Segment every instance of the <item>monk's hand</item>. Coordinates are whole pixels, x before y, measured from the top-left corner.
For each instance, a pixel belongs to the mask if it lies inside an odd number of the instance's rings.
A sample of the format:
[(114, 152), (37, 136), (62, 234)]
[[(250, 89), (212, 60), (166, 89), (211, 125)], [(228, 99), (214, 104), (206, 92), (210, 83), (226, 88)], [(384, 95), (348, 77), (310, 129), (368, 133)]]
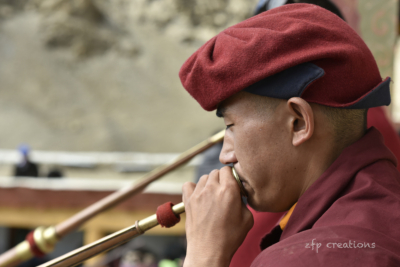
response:
[(241, 201), (240, 190), (238, 185), (233, 175), (230, 167), (225, 167), (220, 170), (214, 170), (208, 175), (203, 175), (196, 186), (194, 183), (185, 183), (183, 187), (183, 200), (185, 205), (186, 215), (187, 252), (184, 267), (206, 266), (210, 267), (219, 266), (217, 267), (228, 266), (234, 254), (244, 240), (248, 232), (253, 227), (253, 218), (251, 213)]

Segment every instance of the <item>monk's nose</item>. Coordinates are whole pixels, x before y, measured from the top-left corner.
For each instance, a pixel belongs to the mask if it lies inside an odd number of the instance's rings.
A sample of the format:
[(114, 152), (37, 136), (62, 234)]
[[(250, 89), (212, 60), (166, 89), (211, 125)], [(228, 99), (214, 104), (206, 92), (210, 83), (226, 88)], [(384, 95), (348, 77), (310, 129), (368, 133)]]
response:
[(235, 164), (237, 161), (236, 157), (232, 140), (226, 135), (225, 136), (222, 150), (221, 151), (219, 159), (222, 164), (227, 164), (225, 165), (231, 164)]

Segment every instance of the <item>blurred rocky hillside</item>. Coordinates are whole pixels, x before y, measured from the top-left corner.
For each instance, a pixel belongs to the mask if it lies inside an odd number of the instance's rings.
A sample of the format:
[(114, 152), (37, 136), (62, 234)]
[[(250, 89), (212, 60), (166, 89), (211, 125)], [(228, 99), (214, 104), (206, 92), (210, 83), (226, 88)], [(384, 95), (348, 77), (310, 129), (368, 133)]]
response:
[(33, 149), (46, 150), (180, 152), (202, 140), (223, 127), (223, 122), (212, 113), (206, 113), (199, 106), (183, 89), (178, 78), (178, 71), (185, 59), (207, 40), (223, 29), (250, 16), (258, 0), (30, 0), (0, 0), (0, 148), (14, 148), (21, 142), (29, 143)]

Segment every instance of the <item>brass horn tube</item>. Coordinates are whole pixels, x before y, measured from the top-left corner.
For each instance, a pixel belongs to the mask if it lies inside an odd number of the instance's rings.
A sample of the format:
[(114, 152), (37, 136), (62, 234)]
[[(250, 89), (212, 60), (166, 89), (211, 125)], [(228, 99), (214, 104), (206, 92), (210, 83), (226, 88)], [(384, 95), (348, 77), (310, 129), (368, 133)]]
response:
[[(151, 183), (173, 170), (188, 162), (197, 155), (223, 140), (225, 133), (225, 129), (188, 150), (183, 153), (171, 163), (157, 168), (145, 175), (139, 183), (123, 188), (113, 193), (88, 207), (66, 220), (54, 226), (46, 228), (40, 227), (35, 230), (34, 239), (41, 251), (47, 254), (52, 251), (57, 241), (66, 235), (82, 226), (86, 222), (98, 214), (120, 203), (128, 198), (141, 192)], [(30, 259), (34, 255), (30, 248), (28, 241), (23, 241), (15, 247), (0, 255), (0, 267), (11, 267)]]
[[(50, 261), (38, 266), (39, 267), (64, 267), (75, 266), (101, 253), (106, 252), (123, 244), (151, 229), (158, 225), (157, 215), (155, 214), (137, 222), (133, 225), (96, 241), (92, 243), (70, 252)], [(241, 196), (246, 198), (246, 192), (234, 167), (232, 167), (232, 173), (240, 189)], [(173, 206), (172, 210), (175, 215), (179, 215), (185, 212), (185, 207), (183, 202), (182, 202)]]
[[(156, 214), (155, 214), (148, 217), (137, 222), (133, 225), (117, 232), (107, 236), (99, 240), (87, 245), (70, 252), (57, 258), (38, 266), (39, 267), (64, 267), (75, 266), (103, 252), (108, 251), (125, 243), (129, 241), (135, 237), (140, 235), (150, 229), (151, 229), (159, 224), (157, 220)], [(172, 211), (177, 215), (182, 214), (185, 210), (184, 203), (182, 202), (172, 207)]]

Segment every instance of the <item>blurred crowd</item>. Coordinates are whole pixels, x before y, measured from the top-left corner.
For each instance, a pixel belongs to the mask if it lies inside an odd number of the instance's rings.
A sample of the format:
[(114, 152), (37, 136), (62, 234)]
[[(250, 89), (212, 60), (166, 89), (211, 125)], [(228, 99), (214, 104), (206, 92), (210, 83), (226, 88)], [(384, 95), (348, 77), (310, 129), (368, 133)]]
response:
[(39, 165), (31, 160), (30, 155), (30, 148), (27, 144), (23, 144), (19, 146), (18, 150), (20, 153), (20, 160), (15, 166), (13, 172), (13, 176), (16, 177), (39, 177), (58, 178), (62, 178), (63, 176), (63, 172), (58, 168), (54, 167), (49, 170), (45, 175), (41, 174), (39, 170)]

